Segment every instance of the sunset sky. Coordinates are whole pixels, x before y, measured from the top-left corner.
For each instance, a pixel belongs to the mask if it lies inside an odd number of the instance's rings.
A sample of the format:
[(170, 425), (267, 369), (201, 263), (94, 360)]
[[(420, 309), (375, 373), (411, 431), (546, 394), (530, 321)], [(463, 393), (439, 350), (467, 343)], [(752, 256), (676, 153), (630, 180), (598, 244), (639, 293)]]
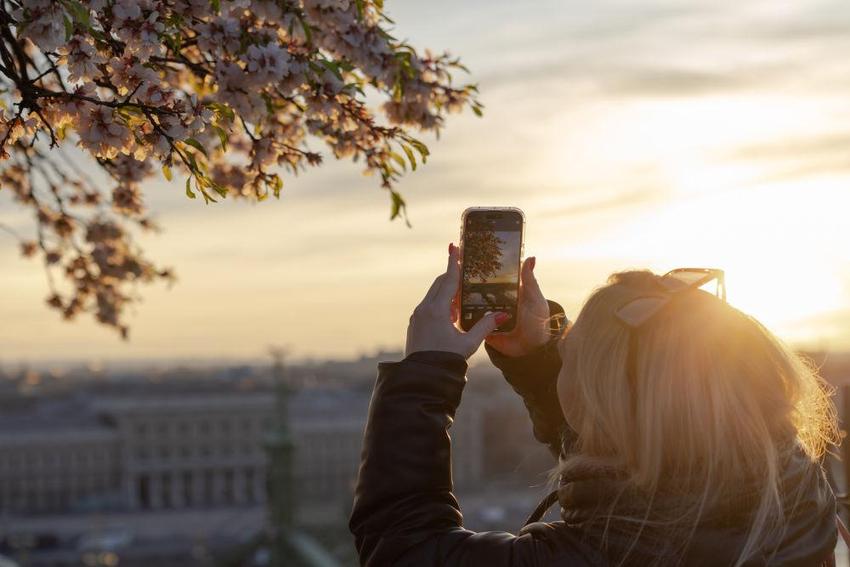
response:
[[(181, 180), (148, 184), (147, 196), (166, 232), (143, 240), (150, 257), (177, 270), (178, 283), (141, 290), (146, 300), (130, 315), (131, 341), (125, 342), (86, 319), (68, 325), (43, 304), (47, 290), (40, 264), (20, 258), (16, 241), (0, 234), (0, 364), (53, 359), (138, 360), (262, 357), (268, 344), (288, 345), (296, 357), (348, 356), (402, 346), (409, 313), (444, 266), (447, 244), (458, 239), (461, 210), (469, 206), (519, 206), (527, 218), (526, 254), (537, 256), (537, 273), (544, 293), (575, 315), (585, 297), (613, 271), (642, 266), (662, 271), (681, 266), (724, 267), (730, 300), (798, 346), (850, 350), (850, 33), (850, 8), (845, 0), (818, 2), (617, 1), (387, 1), (386, 8), (397, 24), (396, 33), (418, 47), (447, 48), (462, 57), (480, 88), (486, 114), (480, 120), (470, 113), (450, 117), (439, 141), (426, 138), (432, 151), (430, 162), (398, 185), (407, 200), (412, 228), (390, 220), (387, 195), (353, 163), (331, 163), (288, 181), (281, 199), (257, 204), (227, 202), (209, 206), (185, 198)], [(32, 225), (0, 190), (0, 220), (26, 231)]]

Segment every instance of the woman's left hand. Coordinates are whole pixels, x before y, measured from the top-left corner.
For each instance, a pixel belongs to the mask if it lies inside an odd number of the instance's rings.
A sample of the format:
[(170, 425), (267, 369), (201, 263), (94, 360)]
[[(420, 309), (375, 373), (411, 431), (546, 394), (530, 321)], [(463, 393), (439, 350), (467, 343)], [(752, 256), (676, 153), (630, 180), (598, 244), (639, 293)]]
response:
[(468, 359), (479, 348), (484, 339), (510, 316), (505, 313), (490, 313), (477, 322), (468, 332), (461, 331), (455, 323), (457, 318), (453, 311), (453, 303), (459, 290), (461, 273), (459, 249), (450, 243), (447, 271), (436, 278), (422, 301), (415, 309), (410, 318), (407, 334), (405, 356), (417, 351), (441, 351), (457, 353)]

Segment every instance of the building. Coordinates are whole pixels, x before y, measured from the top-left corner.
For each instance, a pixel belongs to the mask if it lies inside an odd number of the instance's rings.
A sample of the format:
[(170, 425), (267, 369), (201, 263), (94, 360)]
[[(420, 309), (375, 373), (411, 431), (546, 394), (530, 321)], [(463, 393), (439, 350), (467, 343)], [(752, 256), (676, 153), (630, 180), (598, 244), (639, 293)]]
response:
[[(91, 395), (57, 399), (33, 399), (22, 409), (0, 416), (0, 514), (24, 515), (113, 510), (134, 511), (263, 505), (266, 495), (266, 459), (264, 436), (274, 422), (275, 400), (272, 390), (182, 392), (162, 393), (152, 387), (148, 396)], [(290, 426), (295, 443), (295, 477), (300, 503), (309, 516), (311, 509), (345, 510), (349, 506), (356, 477), (370, 393), (361, 389), (307, 388), (290, 397)], [(511, 453), (511, 445), (494, 440), (498, 448), (485, 449), (485, 436), (492, 437), (492, 424), (524, 421), (524, 411), (507, 392), (499, 396), (467, 396), (452, 428), (455, 484), (460, 488), (475, 486), (485, 478), (487, 461)]]

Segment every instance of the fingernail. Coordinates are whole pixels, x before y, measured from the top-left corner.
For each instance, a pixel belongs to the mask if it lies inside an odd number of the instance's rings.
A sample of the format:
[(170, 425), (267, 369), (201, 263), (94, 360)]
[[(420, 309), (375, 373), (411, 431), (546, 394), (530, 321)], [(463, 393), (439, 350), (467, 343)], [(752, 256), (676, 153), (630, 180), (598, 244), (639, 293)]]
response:
[(530, 267), (531, 271), (533, 271), (535, 267), (536, 263), (536, 256), (535, 258), (534, 256), (529, 259)]
[(495, 315), (495, 321), (497, 325), (500, 325), (510, 319), (511, 315), (508, 313), (502, 312), (500, 312)]
[(448, 248), (448, 252), (450, 256), (452, 254), (454, 250), (454, 246), (453, 243), (449, 243)]

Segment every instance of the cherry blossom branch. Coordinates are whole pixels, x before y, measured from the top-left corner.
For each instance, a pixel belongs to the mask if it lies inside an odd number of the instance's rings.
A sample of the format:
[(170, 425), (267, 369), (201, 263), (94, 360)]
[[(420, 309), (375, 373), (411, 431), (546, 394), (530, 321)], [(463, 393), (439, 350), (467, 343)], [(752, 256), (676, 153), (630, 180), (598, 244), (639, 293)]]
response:
[[(406, 217), (404, 201), (394, 187), (404, 173), (427, 161), (428, 148), (414, 137), (416, 131), (439, 131), (446, 114), (467, 107), (480, 112), (473, 85), (454, 85), (450, 71), (463, 66), (448, 56), (419, 55), (413, 47), (394, 39), (384, 27), (391, 23), (378, 0), (333, 3), (326, 0), (302, 0), (292, 3), (246, 0), (208, 4), (182, 0), (31, 0), (0, 0), (0, 84), (0, 127), (0, 185), (12, 193), (14, 201), (34, 212), (38, 242), (22, 242), (23, 255), (41, 254), (48, 273), (62, 275), (61, 286), (49, 274), (49, 304), (69, 320), (82, 311), (127, 335), (123, 314), (138, 298), (138, 285), (172, 277), (170, 271), (157, 268), (143, 256), (126, 227), (133, 223), (148, 231), (156, 228), (145, 212), (143, 184), (160, 169), (168, 181), (174, 177), (173, 166), (186, 175), (186, 195), (194, 199), (199, 191), (207, 203), (226, 196), (259, 199), (281, 194), (283, 172), (298, 173), (323, 161), (320, 153), (309, 149), (313, 142), (324, 144), (336, 159), (362, 160), (368, 172), (377, 172), (391, 199), (391, 218)], [(62, 150), (68, 144), (74, 145), (109, 177), (107, 184), (95, 180)], [(374, 86), (381, 100), (375, 110), (366, 105), (365, 86)]]

